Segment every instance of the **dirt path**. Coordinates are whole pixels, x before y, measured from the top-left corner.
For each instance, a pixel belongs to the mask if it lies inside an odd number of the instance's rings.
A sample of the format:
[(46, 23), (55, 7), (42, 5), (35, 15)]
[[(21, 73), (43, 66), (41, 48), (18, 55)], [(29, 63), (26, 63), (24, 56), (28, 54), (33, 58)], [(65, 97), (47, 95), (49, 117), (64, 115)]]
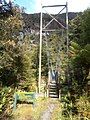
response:
[(47, 107), (49, 108), (44, 111), (42, 117), (41, 115), (41, 120), (50, 120), (51, 116), (52, 113), (55, 107), (55, 105), (53, 104), (51, 104)]
[(49, 105), (48, 105), (46, 110), (42, 113), (41, 118), (40, 120), (51, 120), (52, 119), (52, 115), (54, 111), (57, 107), (57, 102), (56, 104), (57, 100), (55, 99), (51, 99)]

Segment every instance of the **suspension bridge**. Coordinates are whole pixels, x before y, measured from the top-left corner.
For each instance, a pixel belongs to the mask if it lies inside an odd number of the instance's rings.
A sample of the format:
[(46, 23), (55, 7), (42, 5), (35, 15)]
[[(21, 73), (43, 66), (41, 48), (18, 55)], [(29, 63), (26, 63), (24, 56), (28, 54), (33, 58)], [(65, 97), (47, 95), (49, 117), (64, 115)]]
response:
[[(57, 51), (58, 53), (56, 61), (56, 66), (54, 66), (53, 65), (51, 60), (50, 59), (50, 52), (48, 48), (49, 48), (48, 45), (49, 43), (47, 39), (47, 35), (53, 32), (57, 32), (58, 31), (61, 35), (66, 41), (65, 40), (66, 44), (66, 46), (67, 52), (66, 50), (67, 58), (68, 60), (68, 47), (69, 43), (68, 34), (68, 5), (67, 1), (66, 4), (62, 5), (50, 5), (46, 6), (42, 5), (42, 2), (41, 5), (41, 9), (40, 24), (40, 42), (39, 57), (39, 79), (38, 84), (39, 88), (39, 92), (40, 94), (41, 84), (41, 78), (42, 80), (41, 71), (42, 71), (41, 68), (42, 70), (41, 65), (42, 50), (43, 34), (44, 33), (45, 33), (46, 47), (47, 51), (48, 65), (48, 75), (47, 90), (47, 96), (49, 97), (53, 97), (60, 98), (59, 93), (60, 93), (59, 90), (60, 83), (58, 79), (58, 76), (60, 64), (60, 59), (58, 63), (58, 60), (60, 56), (58, 56), (60, 53), (61, 46), (59, 46), (59, 51)], [(43, 18), (43, 14), (44, 10), (52, 19), (45, 25), (44, 26), (43, 20), (44, 22)], [(47, 8), (53, 8), (53, 10), (57, 8), (58, 8), (59, 11), (58, 12), (56, 16), (54, 16), (47, 11)], [(64, 24), (59, 20), (57, 18), (61, 12), (63, 12), (65, 9), (65, 19)], [(58, 29), (54, 27), (55, 28), (50, 29), (49, 27), (52, 23), (54, 20), (59, 26), (59, 28)], [(65, 34), (62, 33), (65, 32)], [(53, 66), (54, 68), (54, 69), (53, 71)]]

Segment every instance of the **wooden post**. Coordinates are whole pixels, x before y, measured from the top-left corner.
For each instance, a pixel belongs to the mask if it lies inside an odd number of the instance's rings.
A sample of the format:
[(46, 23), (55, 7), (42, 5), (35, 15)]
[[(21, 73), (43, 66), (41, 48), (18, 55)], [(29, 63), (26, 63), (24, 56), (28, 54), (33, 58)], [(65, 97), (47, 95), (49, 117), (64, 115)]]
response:
[(51, 75), (50, 70), (49, 68), (48, 75), (48, 79), (47, 92), (47, 97), (49, 97), (49, 87), (51, 79)]
[(61, 90), (59, 90), (59, 99), (61, 102)]
[(17, 98), (18, 97), (16, 93), (14, 95), (14, 101), (13, 106), (13, 110), (16, 110)]

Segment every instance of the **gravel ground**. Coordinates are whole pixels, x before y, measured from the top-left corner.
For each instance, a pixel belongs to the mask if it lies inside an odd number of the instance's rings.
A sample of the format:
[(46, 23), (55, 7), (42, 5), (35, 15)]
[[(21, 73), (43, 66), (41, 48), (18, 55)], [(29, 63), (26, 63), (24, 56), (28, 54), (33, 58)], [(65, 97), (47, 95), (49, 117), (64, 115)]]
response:
[(51, 102), (48, 106), (48, 108), (43, 112), (41, 116), (41, 120), (51, 120), (51, 116), (53, 112), (56, 107), (56, 104), (52, 103)]

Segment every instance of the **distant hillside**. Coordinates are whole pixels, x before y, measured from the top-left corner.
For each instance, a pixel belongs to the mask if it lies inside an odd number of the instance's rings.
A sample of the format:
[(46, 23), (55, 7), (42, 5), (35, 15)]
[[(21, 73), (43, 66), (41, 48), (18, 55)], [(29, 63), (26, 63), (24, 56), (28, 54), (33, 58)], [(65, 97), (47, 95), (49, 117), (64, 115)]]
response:
[[(40, 13), (30, 14), (23, 13), (23, 19), (25, 23), (25, 29), (29, 30), (30, 29), (34, 29), (35, 30), (39, 29), (40, 21)], [(46, 25), (52, 18), (47, 14), (43, 13), (43, 25)], [(65, 13), (63, 13), (57, 16), (58, 21), (60, 21), (65, 27)], [(70, 12), (69, 13), (69, 20), (71, 20), (75, 18), (76, 17), (78, 13)], [(57, 25), (57, 23), (53, 21), (53, 23), (48, 27), (53, 28), (57, 26), (57, 28), (61, 26)], [(55, 16), (56, 18), (56, 15), (52, 15)]]

